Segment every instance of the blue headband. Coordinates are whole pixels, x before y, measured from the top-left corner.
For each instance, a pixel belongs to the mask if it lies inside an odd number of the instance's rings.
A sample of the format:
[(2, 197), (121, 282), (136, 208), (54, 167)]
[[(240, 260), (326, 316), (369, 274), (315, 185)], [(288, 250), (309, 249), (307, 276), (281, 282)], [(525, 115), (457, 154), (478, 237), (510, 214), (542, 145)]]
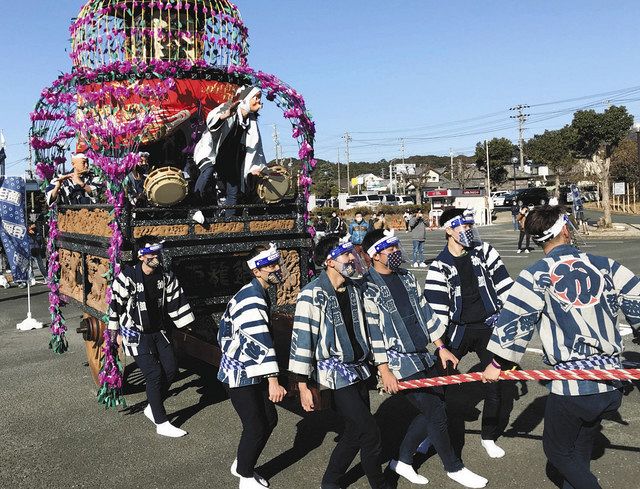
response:
[(376, 242), (367, 250), (367, 254), (372, 257), (376, 253), (378, 253), (392, 246), (398, 245), (399, 241), (399, 238), (392, 235), (390, 236), (386, 236)]
[(340, 244), (331, 250), (328, 255), (327, 259), (335, 259), (339, 256), (343, 254), (348, 253), (353, 251), (354, 247), (353, 243), (349, 242)]
[(163, 249), (163, 245), (162, 243), (158, 243), (154, 244), (147, 243), (144, 247), (139, 249), (138, 252), (138, 256), (142, 256), (150, 254), (154, 254)]
[(266, 266), (279, 262), (281, 257), (279, 252), (274, 244), (270, 242), (270, 247), (266, 250), (261, 252), (256, 256), (248, 260), (247, 264), (251, 270), (256, 268), (260, 268)]
[(444, 228), (449, 227), (454, 228), (465, 224), (470, 225), (476, 224), (472, 216), (459, 215), (447, 221), (443, 225)]

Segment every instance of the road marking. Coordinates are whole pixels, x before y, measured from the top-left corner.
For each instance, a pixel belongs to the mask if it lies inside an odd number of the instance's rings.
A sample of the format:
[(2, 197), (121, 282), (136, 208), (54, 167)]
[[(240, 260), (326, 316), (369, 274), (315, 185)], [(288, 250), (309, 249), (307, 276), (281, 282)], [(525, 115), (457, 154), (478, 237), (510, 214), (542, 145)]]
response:
[(529, 352), (538, 354), (542, 354), (544, 353), (543, 350), (535, 348), (526, 348), (526, 351)]

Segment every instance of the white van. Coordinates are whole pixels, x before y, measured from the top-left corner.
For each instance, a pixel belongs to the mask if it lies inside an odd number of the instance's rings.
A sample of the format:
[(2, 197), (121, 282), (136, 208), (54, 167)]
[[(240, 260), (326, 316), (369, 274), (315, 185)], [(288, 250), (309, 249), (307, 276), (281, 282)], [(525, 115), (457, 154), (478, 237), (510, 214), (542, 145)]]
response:
[(381, 196), (377, 194), (360, 194), (358, 195), (354, 195), (347, 197), (345, 209), (352, 209), (358, 207), (365, 207), (374, 208), (381, 204)]

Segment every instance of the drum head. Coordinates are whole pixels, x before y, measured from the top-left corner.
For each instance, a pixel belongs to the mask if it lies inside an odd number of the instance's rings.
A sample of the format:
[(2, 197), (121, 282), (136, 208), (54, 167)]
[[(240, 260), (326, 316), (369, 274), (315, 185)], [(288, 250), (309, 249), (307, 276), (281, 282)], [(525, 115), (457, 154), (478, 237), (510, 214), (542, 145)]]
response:
[(187, 183), (179, 169), (172, 167), (162, 167), (156, 169), (149, 174), (144, 184), (144, 188), (149, 202), (159, 206), (170, 206), (180, 202), (186, 197), (188, 189)]

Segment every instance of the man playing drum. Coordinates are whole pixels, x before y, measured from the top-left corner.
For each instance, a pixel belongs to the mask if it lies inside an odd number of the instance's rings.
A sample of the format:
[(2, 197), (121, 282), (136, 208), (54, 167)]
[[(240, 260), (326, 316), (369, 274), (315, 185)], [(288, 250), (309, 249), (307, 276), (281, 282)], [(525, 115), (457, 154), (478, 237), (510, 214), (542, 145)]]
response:
[[(215, 171), (226, 195), (226, 206), (237, 205), (239, 193), (246, 191), (246, 178), (249, 174), (258, 175), (266, 164), (257, 122), (258, 111), (262, 108), (260, 88), (245, 85), (239, 89), (233, 99), (215, 108), (207, 116), (207, 129), (195, 147), (194, 159), (200, 171), (194, 190), (196, 197), (200, 202), (204, 202), (206, 189)], [(227, 209), (225, 213), (228, 216), (236, 215), (236, 209)]]

